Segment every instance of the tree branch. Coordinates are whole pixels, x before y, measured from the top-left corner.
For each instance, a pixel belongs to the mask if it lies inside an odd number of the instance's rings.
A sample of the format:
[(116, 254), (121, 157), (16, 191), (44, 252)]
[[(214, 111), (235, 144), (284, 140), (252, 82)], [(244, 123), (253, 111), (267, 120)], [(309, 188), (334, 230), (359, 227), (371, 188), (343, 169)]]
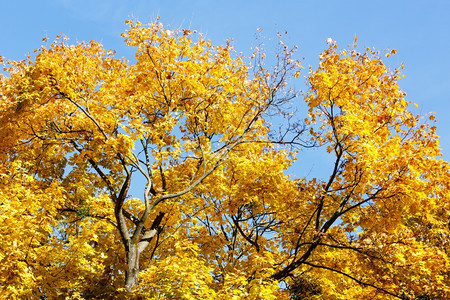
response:
[(370, 283), (364, 282), (358, 279), (353, 276), (338, 270), (329, 267), (318, 265), (312, 264), (314, 263), (304, 262), (304, 264), (315, 268), (323, 269), (331, 271), (339, 274), (349, 278), (361, 285), (366, 286), (368, 286), (374, 288), (399, 299), (404, 299), (404, 298), (387, 290)]

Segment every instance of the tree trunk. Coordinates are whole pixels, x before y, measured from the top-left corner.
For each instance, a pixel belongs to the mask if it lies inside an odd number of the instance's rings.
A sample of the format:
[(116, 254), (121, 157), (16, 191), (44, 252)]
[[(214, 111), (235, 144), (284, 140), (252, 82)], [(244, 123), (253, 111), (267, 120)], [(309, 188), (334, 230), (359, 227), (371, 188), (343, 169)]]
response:
[(129, 244), (127, 254), (127, 262), (128, 270), (126, 271), (125, 278), (125, 287), (127, 291), (131, 291), (136, 284), (137, 284), (139, 271), (139, 258), (140, 254), (137, 245)]
[(142, 238), (138, 243), (134, 244), (131, 239), (128, 239), (125, 244), (125, 248), (127, 256), (127, 266), (128, 268), (125, 274), (125, 287), (127, 291), (131, 291), (138, 282), (138, 277), (140, 269), (139, 264), (139, 258), (141, 253), (145, 250), (152, 240), (158, 233), (161, 230), (160, 225), (165, 213), (160, 212), (153, 222), (151, 228), (145, 232)]

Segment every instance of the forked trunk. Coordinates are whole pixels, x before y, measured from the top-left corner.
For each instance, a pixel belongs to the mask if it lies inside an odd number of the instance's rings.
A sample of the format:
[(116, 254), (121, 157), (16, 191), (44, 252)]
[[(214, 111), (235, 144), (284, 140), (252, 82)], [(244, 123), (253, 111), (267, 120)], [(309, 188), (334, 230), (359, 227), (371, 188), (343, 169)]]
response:
[(163, 218), (165, 214), (162, 212), (160, 212), (153, 222), (149, 230), (145, 231), (145, 233), (140, 241), (136, 244), (133, 243), (131, 239), (127, 239), (125, 248), (127, 255), (127, 266), (128, 268), (125, 274), (125, 287), (127, 291), (131, 291), (138, 282), (138, 277), (140, 269), (139, 264), (139, 259), (140, 255), (147, 247), (152, 240), (158, 233), (161, 230), (160, 225)]

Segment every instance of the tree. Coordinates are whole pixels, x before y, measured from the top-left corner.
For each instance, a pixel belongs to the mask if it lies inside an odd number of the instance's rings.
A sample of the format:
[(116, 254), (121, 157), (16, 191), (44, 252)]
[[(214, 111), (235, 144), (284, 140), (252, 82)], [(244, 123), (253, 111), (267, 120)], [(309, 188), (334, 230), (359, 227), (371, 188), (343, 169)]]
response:
[[(288, 79), (299, 76), (300, 64), (281, 40), (275, 67), (270, 71), (264, 67), (264, 54), (258, 50), (249, 61), (234, 53), (231, 45), (219, 46), (188, 30), (167, 30), (158, 22), (147, 25), (129, 22), (130, 29), (123, 35), (128, 46), (137, 48), (134, 63), (116, 57), (95, 41), (70, 45), (62, 37), (23, 61), (7, 61), (0, 83), (0, 161), (0, 231), (2, 235), (0, 250), (0, 294), (7, 297), (52, 298), (62, 295), (71, 298), (183, 298), (316, 299), (444, 297), (450, 296), (448, 262), (449, 166), (441, 159), (435, 128), (409, 112), (404, 92), (398, 88), (399, 70), (389, 71), (374, 50), (360, 55), (355, 49), (338, 51), (333, 41), (322, 54), (319, 68), (308, 75), (309, 92), (304, 96), (310, 110), (303, 124), (293, 122), (291, 103), (298, 96), (288, 88)], [(298, 147), (325, 147), (334, 161), (325, 180), (288, 176), (288, 169), (301, 154)], [(272, 122), (284, 124), (278, 133)]]

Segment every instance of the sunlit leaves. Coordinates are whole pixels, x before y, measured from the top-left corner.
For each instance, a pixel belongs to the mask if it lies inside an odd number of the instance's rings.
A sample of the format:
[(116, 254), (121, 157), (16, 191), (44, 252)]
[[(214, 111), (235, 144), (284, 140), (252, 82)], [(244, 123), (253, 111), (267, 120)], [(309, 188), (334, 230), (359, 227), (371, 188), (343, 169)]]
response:
[[(353, 49), (339, 51), (336, 41), (329, 39), (317, 70), (309, 70), (306, 98), (308, 114), (294, 116), (304, 120), (304, 127), (290, 121), (294, 114), (288, 103), (297, 95), (287, 88), (288, 79), (299, 77), (301, 65), (293, 59), (293, 52), (280, 39), (276, 65), (271, 71), (264, 67), (265, 54), (258, 48), (249, 61), (235, 53), (231, 44), (215, 46), (201, 34), (187, 29), (166, 29), (159, 21), (146, 25), (128, 20), (129, 30), (122, 35), (127, 45), (137, 50), (131, 62), (118, 58), (96, 41), (71, 45), (62, 37), (23, 61), (6, 61), (0, 84), (0, 230), (3, 236), (0, 251), (0, 295), (7, 297), (90, 298), (98, 297), (204, 299), (378, 299), (409, 297), (448, 297), (448, 253), (449, 165), (438, 158), (441, 154), (432, 115), (427, 120), (409, 111), (410, 105), (398, 83), (401, 77), (400, 70), (389, 70), (375, 51), (358, 52), (355, 37)], [(322, 178), (294, 178), (292, 168), (294, 160), (303, 161), (299, 146), (321, 146), (333, 160)], [(272, 123), (288, 122), (279, 136), (274, 135)]]

